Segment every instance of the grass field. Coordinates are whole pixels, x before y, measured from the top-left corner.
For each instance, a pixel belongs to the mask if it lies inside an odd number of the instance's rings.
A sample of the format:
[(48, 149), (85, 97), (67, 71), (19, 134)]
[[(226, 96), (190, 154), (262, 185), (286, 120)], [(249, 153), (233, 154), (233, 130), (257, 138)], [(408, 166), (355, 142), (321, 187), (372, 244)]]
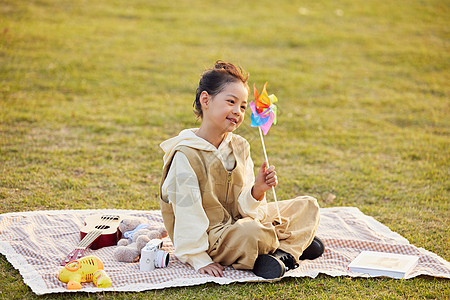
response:
[[(269, 80), (268, 90), (280, 98), (278, 122), (265, 139), (270, 160), (277, 167), (279, 182), (277, 197), (282, 200), (306, 193), (319, 199), (320, 206), (356, 206), (415, 244), (450, 260), (449, 240), (450, 32), (450, 2), (437, 0), (383, 1), (379, 0), (299, 1), (212, 1), (100, 0), (96, 1), (66, 0), (0, 0), (0, 213), (32, 210), (101, 208), (158, 209), (157, 193), (163, 154), (158, 144), (185, 128), (200, 126), (191, 110), (200, 73), (218, 59), (228, 60), (241, 65), (250, 73), (250, 84), (260, 87)], [(334, 278), (322, 275), (317, 278), (284, 279), (274, 284), (235, 284), (223, 286), (213, 284), (140, 293), (77, 294), (74, 298), (112, 298), (116, 299), (179, 298), (212, 299), (216, 298), (269, 299), (311, 298), (450, 299), (449, 280), (421, 277), (409, 280)], [(23, 282), (19, 273), (0, 254), (0, 299), (64, 299), (65, 295), (35, 296)], [(255, 165), (263, 162), (263, 156), (257, 130), (249, 126), (249, 116), (237, 132), (249, 140)]]

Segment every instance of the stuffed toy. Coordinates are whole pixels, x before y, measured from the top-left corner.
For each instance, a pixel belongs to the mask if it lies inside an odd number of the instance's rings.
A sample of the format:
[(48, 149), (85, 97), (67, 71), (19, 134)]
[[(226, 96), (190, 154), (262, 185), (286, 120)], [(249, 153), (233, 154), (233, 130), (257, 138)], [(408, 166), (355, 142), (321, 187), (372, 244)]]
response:
[(151, 226), (147, 218), (141, 217), (129, 217), (122, 219), (119, 225), (119, 230), (121, 231), (123, 238), (117, 242), (118, 247), (114, 250), (113, 254), (115, 259), (121, 262), (135, 262), (139, 260), (142, 248), (152, 239), (162, 239), (168, 235), (164, 226)]

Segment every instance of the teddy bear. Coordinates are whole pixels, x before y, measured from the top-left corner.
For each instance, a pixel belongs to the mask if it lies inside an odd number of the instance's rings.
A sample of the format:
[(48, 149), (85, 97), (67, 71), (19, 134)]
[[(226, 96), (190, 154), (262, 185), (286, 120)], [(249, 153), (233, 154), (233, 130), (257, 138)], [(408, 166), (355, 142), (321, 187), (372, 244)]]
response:
[(119, 228), (123, 238), (117, 242), (118, 247), (114, 250), (113, 255), (115, 259), (121, 262), (135, 262), (139, 259), (142, 248), (152, 239), (162, 239), (168, 235), (164, 226), (151, 226), (147, 218), (141, 217), (125, 217), (119, 224)]

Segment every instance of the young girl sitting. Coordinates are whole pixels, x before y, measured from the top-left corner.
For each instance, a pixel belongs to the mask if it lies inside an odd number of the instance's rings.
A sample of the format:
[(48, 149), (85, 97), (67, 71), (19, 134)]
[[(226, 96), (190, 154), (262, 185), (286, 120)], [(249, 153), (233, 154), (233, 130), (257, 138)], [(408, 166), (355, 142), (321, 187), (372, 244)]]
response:
[(164, 223), (175, 248), (175, 254), (182, 262), (186, 262), (202, 274), (208, 274), (214, 276), (223, 276), (223, 266), (231, 265), (236, 269), (247, 269), (264, 278), (277, 278), (283, 276), (286, 270), (297, 268), (299, 260), (316, 258), (323, 253), (324, 247), (321, 241), (314, 237), (319, 221), (319, 209), (316, 199), (306, 196), (278, 202), (282, 221), (279, 225), (275, 203), (266, 203), (265, 192), (278, 184), (275, 168), (263, 163), (255, 176), (248, 141), (232, 132), (240, 126), (244, 119), (249, 91), (247, 79), (242, 70), (230, 63), (218, 61), (213, 68), (204, 72), (198, 86), (194, 106), (194, 112), (202, 121), (200, 128), (182, 130), (179, 135), (162, 143), (161, 147), (165, 153), (162, 179), (160, 187), (161, 209)]

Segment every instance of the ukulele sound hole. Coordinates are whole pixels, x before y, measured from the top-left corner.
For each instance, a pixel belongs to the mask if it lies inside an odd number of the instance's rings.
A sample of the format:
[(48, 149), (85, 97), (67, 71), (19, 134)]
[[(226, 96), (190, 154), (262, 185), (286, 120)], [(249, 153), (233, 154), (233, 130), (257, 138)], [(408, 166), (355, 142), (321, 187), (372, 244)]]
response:
[(108, 225), (96, 225), (95, 228), (101, 230), (105, 230), (110, 228), (110, 226)]
[(116, 221), (119, 220), (119, 216), (115, 215), (104, 215), (100, 218), (103, 220), (112, 220)]

